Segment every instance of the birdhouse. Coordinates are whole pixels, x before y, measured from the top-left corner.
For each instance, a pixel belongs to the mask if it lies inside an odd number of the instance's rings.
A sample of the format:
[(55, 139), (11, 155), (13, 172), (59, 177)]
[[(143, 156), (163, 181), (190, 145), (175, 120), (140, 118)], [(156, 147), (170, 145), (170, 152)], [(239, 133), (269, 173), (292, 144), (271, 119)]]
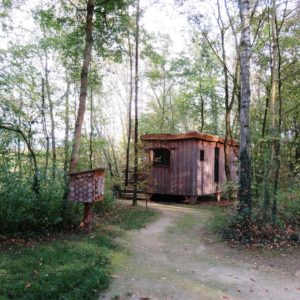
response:
[(68, 200), (70, 201), (84, 203), (93, 203), (104, 199), (104, 181), (105, 169), (101, 168), (96, 169), (78, 172), (70, 174), (70, 178)]

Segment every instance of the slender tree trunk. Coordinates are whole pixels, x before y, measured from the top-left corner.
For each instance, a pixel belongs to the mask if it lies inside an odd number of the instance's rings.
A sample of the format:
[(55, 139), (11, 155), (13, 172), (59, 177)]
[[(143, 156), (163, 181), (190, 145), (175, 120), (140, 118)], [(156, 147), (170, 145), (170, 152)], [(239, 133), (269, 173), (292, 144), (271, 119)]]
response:
[(87, 5), (86, 28), (85, 35), (86, 33), (84, 55), (82, 67), (81, 72), (81, 81), (79, 102), (79, 106), (75, 125), (75, 129), (73, 141), (71, 158), (69, 171), (72, 173), (76, 171), (77, 164), (79, 156), (80, 143), (82, 127), (83, 123), (86, 106), (86, 102), (88, 83), (88, 71), (91, 59), (91, 55), (92, 49), (93, 39), (92, 35), (93, 31), (94, 0), (88, 0)]
[(126, 156), (125, 177), (125, 187), (129, 186), (128, 185), (129, 177), (129, 167), (130, 147), (131, 138), (132, 124), (132, 110), (133, 90), (133, 66), (132, 53), (132, 49), (130, 41), (130, 36), (128, 31), (128, 41), (129, 61), (130, 74), (129, 91), (129, 96), (128, 117), (128, 130), (127, 141)]
[(70, 87), (70, 82), (67, 78), (67, 86), (65, 100), (65, 129), (64, 148), (64, 173), (67, 174), (67, 170), (69, 161), (69, 138), (70, 120), (70, 112), (69, 105)]
[[(19, 134), (17, 140), (18, 157), (18, 171), (20, 176), (22, 176), (23, 173), (22, 169), (22, 165), (21, 150), (21, 140), (19, 136)], [(19, 127), (21, 124), (21, 119), (19, 115), (18, 119)]]
[(265, 137), (267, 122), (267, 116), (269, 107), (269, 103), (270, 97), (269, 98), (270, 92), (270, 90), (268, 86), (266, 89), (266, 98), (264, 111), (262, 127), (261, 136), (263, 138)]
[(42, 103), (41, 110), (42, 118), (43, 130), (46, 141), (46, 147), (45, 164), (45, 168), (44, 175), (45, 179), (47, 179), (48, 173), (49, 155), (49, 148), (50, 144), (49, 141), (49, 137), (47, 128), (47, 124), (45, 110), (45, 81), (43, 77), (42, 80)]
[[(230, 147), (229, 143), (231, 139), (231, 107), (229, 101), (229, 80), (227, 62), (225, 44), (225, 27), (222, 19), (220, 5), (219, 1), (217, 1), (218, 13), (218, 21), (221, 37), (222, 62), (223, 67), (224, 81), (225, 106), (225, 130), (224, 153), (224, 165), (227, 182), (231, 183), (232, 179), (230, 169)], [(229, 193), (229, 198), (233, 197), (232, 196), (232, 190), (230, 187), (228, 191)]]
[[(278, 100), (278, 126), (277, 131), (273, 130), (274, 136), (274, 142), (273, 140), (274, 148), (274, 187), (272, 199), (272, 223), (276, 225), (277, 217), (277, 198), (279, 179), (280, 163), (280, 138), (282, 122), (282, 102), (281, 83), (280, 79), (281, 73), (281, 56), (278, 36), (280, 31), (277, 26), (276, 5), (276, 0), (273, 0), (272, 5), (272, 29), (273, 51), (273, 59), (275, 60), (274, 64), (272, 68), (272, 72), (274, 72), (274, 79), (272, 75), (272, 79), (274, 82), (274, 101), (273, 98), (273, 90), (272, 93), (272, 107), (274, 104), (274, 108), (272, 108), (272, 112), (274, 115), (272, 118), (272, 127), (276, 128), (276, 117), (275, 104), (276, 100)], [(273, 88), (273, 81), (272, 83), (272, 90)], [(275, 96), (277, 91), (277, 97)]]
[[(200, 132), (203, 132), (205, 122), (204, 115), (204, 98), (201, 91), (200, 92), (200, 98), (201, 114), (201, 123)], [(200, 91), (201, 89), (201, 84), (200, 86)]]
[(135, 44), (135, 119), (134, 140), (134, 183), (133, 200), (132, 205), (135, 206), (137, 205), (137, 200), (138, 178), (138, 95), (139, 73), (138, 75), (139, 67), (139, 30), (140, 8), (140, 2), (141, 1), (137, 0), (136, 19), (136, 23)]
[(49, 79), (48, 60), (48, 55), (46, 51), (45, 58), (45, 82), (49, 107), (50, 118), (51, 124), (51, 136), (52, 156), (52, 178), (55, 178), (56, 168), (56, 162), (57, 158), (56, 151), (56, 143), (55, 128), (54, 111), (53, 102), (52, 100)]
[(238, 195), (239, 205), (238, 212), (246, 222), (251, 215), (252, 211), (251, 177), (250, 141), (249, 120), (250, 96), (251, 96), (250, 87), (250, 62), (251, 52), (250, 29), (250, 4), (249, 0), (239, 0), (239, 8), (242, 27), (241, 38), (241, 55), (240, 55), (241, 81), (240, 128), (240, 138), (239, 159), (240, 163), (239, 168), (239, 184)]
[(91, 87), (90, 89), (90, 131), (89, 148), (89, 155), (90, 167), (92, 170), (93, 166), (93, 116), (93, 91)]

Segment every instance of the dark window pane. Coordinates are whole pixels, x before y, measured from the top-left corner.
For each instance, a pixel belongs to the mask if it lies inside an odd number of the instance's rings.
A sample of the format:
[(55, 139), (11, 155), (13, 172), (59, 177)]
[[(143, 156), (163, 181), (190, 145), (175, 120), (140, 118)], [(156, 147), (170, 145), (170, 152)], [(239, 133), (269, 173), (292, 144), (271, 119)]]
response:
[(200, 150), (200, 161), (204, 161), (204, 150)]
[(214, 168), (214, 180), (215, 182), (219, 182), (219, 148), (216, 147), (215, 149), (215, 153)]
[(164, 149), (158, 148), (160, 149), (153, 149), (153, 165), (156, 166), (169, 166), (170, 164), (170, 152), (168, 149)]

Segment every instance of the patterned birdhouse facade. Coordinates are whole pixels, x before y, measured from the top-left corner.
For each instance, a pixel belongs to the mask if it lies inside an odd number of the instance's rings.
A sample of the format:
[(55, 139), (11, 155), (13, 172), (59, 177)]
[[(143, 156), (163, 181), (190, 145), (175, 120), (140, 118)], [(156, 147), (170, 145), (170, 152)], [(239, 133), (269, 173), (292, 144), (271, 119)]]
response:
[(104, 200), (104, 187), (105, 179), (104, 177), (105, 173), (105, 169), (96, 169), (92, 170), (84, 171), (76, 173), (70, 173), (70, 185), (68, 197), (69, 201), (85, 203), (92, 203), (98, 201)]

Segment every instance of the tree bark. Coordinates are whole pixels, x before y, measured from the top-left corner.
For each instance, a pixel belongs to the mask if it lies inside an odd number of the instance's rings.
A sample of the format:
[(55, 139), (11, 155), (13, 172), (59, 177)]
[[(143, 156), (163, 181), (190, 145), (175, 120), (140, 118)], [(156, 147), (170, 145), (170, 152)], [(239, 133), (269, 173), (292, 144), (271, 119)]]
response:
[(49, 155), (49, 148), (50, 144), (49, 141), (49, 137), (47, 128), (47, 124), (45, 110), (45, 80), (46, 79), (42, 78), (42, 101), (41, 110), (42, 118), (43, 130), (45, 137), (46, 141), (46, 145), (45, 164), (45, 168), (44, 175), (45, 179), (47, 179), (48, 173)]
[(130, 74), (129, 91), (129, 97), (128, 116), (128, 131), (127, 140), (126, 157), (125, 176), (125, 184), (126, 188), (128, 186), (129, 176), (129, 166), (130, 146), (131, 139), (132, 123), (132, 110), (133, 90), (133, 68), (132, 51), (129, 32), (128, 33), (128, 41), (129, 61)]
[(69, 137), (70, 119), (70, 112), (69, 105), (70, 87), (70, 82), (67, 78), (67, 86), (65, 100), (65, 128), (64, 147), (64, 173), (67, 174), (67, 171), (69, 159)]
[(240, 122), (240, 137), (239, 160), (240, 163), (239, 168), (239, 183), (238, 196), (239, 204), (238, 211), (243, 220), (247, 221), (251, 215), (252, 211), (251, 177), (250, 141), (249, 120), (250, 96), (251, 96), (250, 87), (250, 62), (251, 52), (250, 29), (250, 5), (249, 0), (239, 0), (239, 8), (242, 28), (241, 37), (241, 52), (240, 59), (241, 77)]
[(90, 131), (89, 148), (89, 155), (90, 167), (92, 170), (93, 166), (93, 130), (94, 132), (93, 123), (93, 117), (94, 119), (93, 112), (93, 91), (91, 87), (90, 90)]
[(138, 75), (139, 67), (139, 30), (140, 8), (140, 2), (141, 1), (137, 0), (136, 19), (136, 23), (135, 44), (135, 119), (134, 140), (134, 183), (133, 198), (132, 205), (135, 206), (137, 205), (137, 200), (138, 178), (138, 95), (139, 73)]
[(53, 180), (55, 178), (56, 168), (56, 162), (57, 158), (56, 151), (56, 144), (55, 127), (54, 112), (53, 103), (51, 97), (51, 93), (49, 79), (48, 60), (48, 56), (46, 51), (45, 56), (45, 82), (49, 107), (50, 116), (51, 124), (51, 136), (52, 156), (52, 176)]
[(75, 129), (72, 148), (72, 152), (71, 157), (69, 170), (71, 173), (76, 171), (76, 169), (79, 157), (80, 141), (82, 128), (86, 106), (86, 102), (88, 83), (88, 71), (91, 59), (91, 55), (92, 49), (93, 39), (92, 35), (93, 31), (93, 26), (94, 4), (94, 0), (88, 0), (87, 5), (86, 28), (85, 48), (83, 62), (81, 72), (81, 81), (79, 102), (79, 106), (75, 125)]

